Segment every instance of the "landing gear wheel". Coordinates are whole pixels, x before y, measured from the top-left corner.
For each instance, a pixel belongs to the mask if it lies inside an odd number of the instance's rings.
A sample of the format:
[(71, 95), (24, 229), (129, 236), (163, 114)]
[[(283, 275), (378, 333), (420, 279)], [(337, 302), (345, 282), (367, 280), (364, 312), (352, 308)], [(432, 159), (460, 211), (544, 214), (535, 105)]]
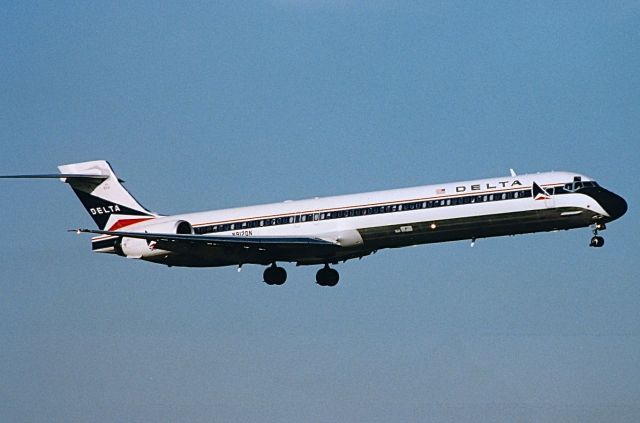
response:
[(287, 274), (285, 269), (274, 264), (264, 270), (263, 276), (264, 282), (270, 285), (280, 285), (284, 284), (287, 278)]
[(590, 247), (602, 247), (604, 244), (604, 238), (600, 236), (593, 236), (591, 239), (590, 243)]
[(326, 264), (325, 267), (319, 270), (316, 275), (316, 281), (318, 285), (323, 286), (329, 286), (333, 287), (338, 283), (339, 279), (339, 273), (334, 269), (329, 268)]
[(607, 226), (603, 223), (598, 222), (594, 225), (593, 230), (593, 236), (591, 239), (590, 243), (590, 247), (602, 247), (604, 244), (604, 238), (598, 235), (598, 231), (601, 230), (605, 230)]

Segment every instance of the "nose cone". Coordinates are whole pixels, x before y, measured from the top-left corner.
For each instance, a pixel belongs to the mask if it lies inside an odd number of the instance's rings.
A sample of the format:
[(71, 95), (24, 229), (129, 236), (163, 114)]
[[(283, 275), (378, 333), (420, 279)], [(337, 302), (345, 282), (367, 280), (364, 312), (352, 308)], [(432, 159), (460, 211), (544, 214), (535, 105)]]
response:
[(608, 214), (610, 215), (612, 220), (617, 219), (625, 214), (628, 208), (627, 202), (620, 196), (612, 192), (608, 191), (604, 199), (603, 205)]
[(627, 202), (620, 196), (608, 190), (601, 187), (585, 187), (580, 192), (590, 196), (600, 204), (610, 217), (605, 217), (605, 221), (611, 221), (619, 218), (625, 214), (628, 208)]

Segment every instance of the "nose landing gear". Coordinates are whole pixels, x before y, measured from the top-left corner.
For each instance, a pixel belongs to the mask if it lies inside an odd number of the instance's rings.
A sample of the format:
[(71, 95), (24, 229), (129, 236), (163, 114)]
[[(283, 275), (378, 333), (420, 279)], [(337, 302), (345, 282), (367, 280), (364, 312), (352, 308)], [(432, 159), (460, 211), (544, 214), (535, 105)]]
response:
[(590, 241), (590, 247), (598, 247), (598, 248), (603, 246), (605, 241), (603, 237), (598, 235), (598, 231), (606, 229), (606, 225), (603, 223), (596, 223), (593, 230), (593, 236)]
[(604, 238), (600, 236), (593, 236), (591, 239), (590, 243), (590, 247), (602, 247), (604, 244)]

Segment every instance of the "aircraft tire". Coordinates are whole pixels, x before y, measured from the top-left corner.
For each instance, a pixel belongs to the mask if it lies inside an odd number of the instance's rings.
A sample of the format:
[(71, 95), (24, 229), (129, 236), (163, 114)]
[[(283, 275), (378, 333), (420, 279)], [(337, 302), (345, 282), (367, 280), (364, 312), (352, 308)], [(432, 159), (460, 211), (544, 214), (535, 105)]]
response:
[(592, 247), (596, 247), (598, 248), (603, 246), (604, 244), (604, 238), (600, 236), (595, 236), (591, 238), (590, 245)]
[(277, 266), (273, 265), (265, 269), (263, 276), (264, 282), (270, 285), (281, 285), (286, 282), (287, 276), (286, 270), (282, 267)]
[(336, 285), (339, 281), (339, 274), (337, 270), (329, 268), (330, 267), (326, 266), (319, 270), (316, 275), (316, 281), (318, 285), (323, 286), (328, 286), (332, 287)]

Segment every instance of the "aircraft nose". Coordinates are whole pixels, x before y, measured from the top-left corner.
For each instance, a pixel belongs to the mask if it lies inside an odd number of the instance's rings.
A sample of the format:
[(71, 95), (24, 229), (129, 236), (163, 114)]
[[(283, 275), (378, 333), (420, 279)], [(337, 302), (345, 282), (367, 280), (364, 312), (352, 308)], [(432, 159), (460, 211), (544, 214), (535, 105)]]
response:
[(604, 207), (607, 212), (613, 220), (617, 219), (625, 214), (628, 208), (627, 202), (620, 196), (612, 192), (608, 191), (604, 201)]
[(627, 202), (620, 196), (608, 190), (601, 187), (585, 187), (580, 192), (590, 196), (602, 206), (609, 216), (604, 220), (611, 221), (619, 218), (625, 214), (628, 208)]

